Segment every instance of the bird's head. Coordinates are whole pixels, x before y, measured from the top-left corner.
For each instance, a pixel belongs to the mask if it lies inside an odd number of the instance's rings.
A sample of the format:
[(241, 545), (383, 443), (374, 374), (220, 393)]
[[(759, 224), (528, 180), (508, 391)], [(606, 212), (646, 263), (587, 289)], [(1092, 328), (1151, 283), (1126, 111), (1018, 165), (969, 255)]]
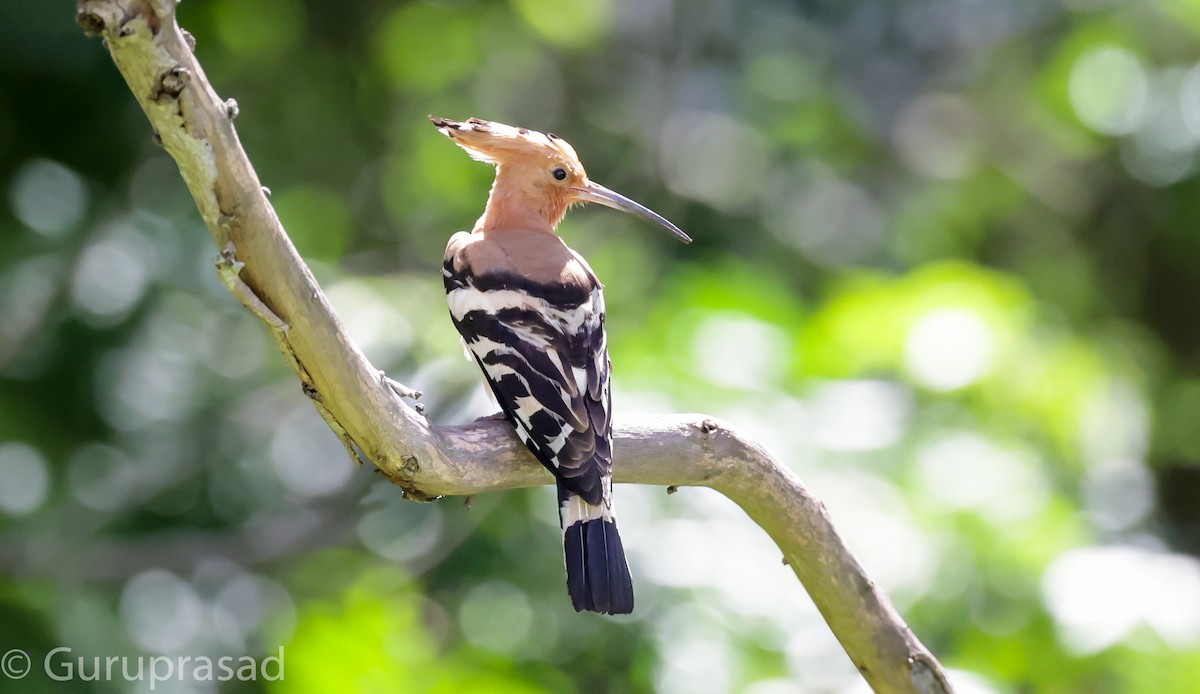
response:
[(527, 226), (540, 223), (555, 228), (570, 207), (579, 203), (594, 202), (646, 219), (670, 231), (683, 241), (690, 243), (691, 238), (667, 219), (638, 203), (590, 180), (573, 147), (566, 141), (554, 135), (473, 118), (461, 122), (429, 116), (437, 129), (469, 153), (472, 158), (497, 166), (497, 175), (484, 217), (479, 221), (482, 227)]

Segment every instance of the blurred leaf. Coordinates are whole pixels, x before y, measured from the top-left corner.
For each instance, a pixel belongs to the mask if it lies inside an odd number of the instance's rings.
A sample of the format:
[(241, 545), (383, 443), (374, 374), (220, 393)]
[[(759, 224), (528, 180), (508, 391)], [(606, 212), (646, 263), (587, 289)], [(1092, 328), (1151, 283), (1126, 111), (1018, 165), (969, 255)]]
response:
[(374, 38), (377, 57), (393, 85), (398, 89), (426, 94), (436, 91), (469, 74), (481, 57), (482, 35), (478, 20), (479, 14), (468, 7), (441, 6), (422, 3), (410, 3), (395, 9), (380, 23)]
[(302, 256), (336, 262), (343, 255), (353, 232), (353, 220), (343, 198), (332, 191), (311, 186), (294, 186), (272, 197), (272, 201), (282, 222)]
[(422, 629), (417, 597), (396, 571), (365, 573), (335, 599), (316, 599), (300, 606), (295, 635), (286, 646), (286, 678), (272, 684), (272, 690), (284, 692), (407, 692), (428, 691), (426, 669), (432, 665), (436, 651), (432, 639)]
[(211, 10), (214, 14), (218, 35), (224, 44), (240, 59), (266, 64), (280, 61), (305, 39), (305, 9), (301, 0), (256, 0), (252, 4), (238, 0), (216, 0)]
[(613, 12), (609, 0), (513, 0), (513, 4), (525, 22), (547, 41), (566, 47), (580, 48), (594, 45), (606, 34)]

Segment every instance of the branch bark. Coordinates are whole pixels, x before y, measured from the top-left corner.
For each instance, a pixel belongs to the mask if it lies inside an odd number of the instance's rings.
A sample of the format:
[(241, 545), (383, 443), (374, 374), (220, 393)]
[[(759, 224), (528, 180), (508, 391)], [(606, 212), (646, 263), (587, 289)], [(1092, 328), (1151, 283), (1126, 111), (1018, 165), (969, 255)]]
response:
[[(552, 479), (521, 446), (506, 423), (490, 418), (459, 426), (433, 426), (403, 400), (350, 339), (279, 222), (232, 126), (237, 104), (218, 98), (193, 53), (194, 44), (175, 22), (175, 0), (78, 0), (77, 20), (89, 35), (99, 35), (165, 148), (174, 159), (220, 252), (217, 264), (223, 283), (267, 326), (308, 395), (355, 460), (369, 460), (415, 501), (551, 483)], [(734, 501), (774, 540), (861, 674), (876, 692), (948, 692), (952, 690), (939, 663), (919, 641), (840, 539), (823, 506), (788, 469), (734, 427), (696, 413), (643, 418), (616, 426), (615, 481), (647, 484), (712, 487)]]

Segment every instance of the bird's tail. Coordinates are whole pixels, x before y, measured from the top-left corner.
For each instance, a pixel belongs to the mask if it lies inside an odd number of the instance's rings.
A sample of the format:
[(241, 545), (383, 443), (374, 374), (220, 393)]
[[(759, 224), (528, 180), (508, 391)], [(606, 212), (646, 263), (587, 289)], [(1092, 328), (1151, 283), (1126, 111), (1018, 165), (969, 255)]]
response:
[(559, 483), (558, 490), (561, 523), (563, 528), (568, 591), (575, 610), (614, 614), (626, 614), (632, 611), (634, 603), (632, 582), (622, 543), (610, 505), (591, 505)]

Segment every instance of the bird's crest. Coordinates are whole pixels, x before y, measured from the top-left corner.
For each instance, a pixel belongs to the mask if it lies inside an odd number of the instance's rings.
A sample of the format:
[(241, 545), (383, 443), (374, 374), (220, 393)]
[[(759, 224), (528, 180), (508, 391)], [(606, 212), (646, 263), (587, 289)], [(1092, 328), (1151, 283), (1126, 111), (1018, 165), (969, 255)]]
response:
[(475, 226), (479, 230), (513, 228), (542, 228), (553, 231), (571, 205), (586, 202), (598, 203), (645, 219), (668, 230), (683, 242), (691, 242), (690, 237), (670, 221), (642, 205), (589, 179), (574, 149), (568, 142), (554, 135), (475, 118), (457, 121), (429, 115), (430, 119), (439, 130), (466, 151), (472, 158), (496, 165), (497, 173), (485, 212)]
[(464, 121), (456, 121), (430, 115), (429, 118), (441, 132), (466, 151), (474, 159), (493, 164), (517, 163), (523, 161), (534, 163), (552, 160), (569, 167), (573, 173), (583, 174), (583, 167), (573, 147), (566, 141), (552, 133), (548, 134), (522, 127), (516, 127), (472, 117)]

